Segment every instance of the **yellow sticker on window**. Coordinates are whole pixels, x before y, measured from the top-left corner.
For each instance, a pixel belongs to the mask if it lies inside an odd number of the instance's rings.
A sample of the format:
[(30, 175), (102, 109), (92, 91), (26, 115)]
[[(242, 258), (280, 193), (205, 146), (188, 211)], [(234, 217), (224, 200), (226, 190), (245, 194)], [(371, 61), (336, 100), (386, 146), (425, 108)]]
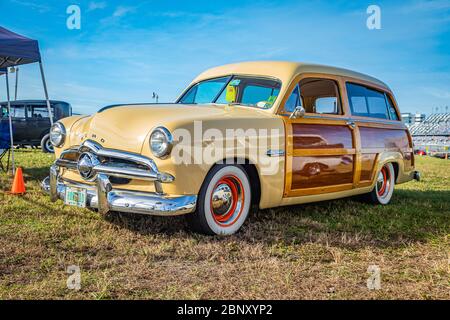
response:
[(275, 101), (277, 97), (275, 94), (274, 96), (270, 96), (268, 99), (268, 103), (271, 104), (273, 104)]
[(236, 102), (237, 92), (237, 87), (236, 87), (232, 85), (228, 85), (226, 88), (226, 101), (230, 103), (232, 103)]
[(271, 108), (275, 101), (277, 97), (276, 95), (274, 96), (269, 96), (269, 97), (264, 107), (266, 109)]

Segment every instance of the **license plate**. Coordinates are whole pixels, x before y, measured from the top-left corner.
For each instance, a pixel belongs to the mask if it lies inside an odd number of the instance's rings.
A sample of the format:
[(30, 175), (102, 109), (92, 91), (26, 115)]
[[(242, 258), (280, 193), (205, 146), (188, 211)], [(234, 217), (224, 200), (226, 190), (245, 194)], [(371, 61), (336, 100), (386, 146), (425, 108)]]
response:
[(65, 198), (65, 204), (72, 206), (75, 206), (84, 208), (86, 207), (86, 203), (87, 193), (86, 189), (79, 188), (73, 187), (66, 187)]

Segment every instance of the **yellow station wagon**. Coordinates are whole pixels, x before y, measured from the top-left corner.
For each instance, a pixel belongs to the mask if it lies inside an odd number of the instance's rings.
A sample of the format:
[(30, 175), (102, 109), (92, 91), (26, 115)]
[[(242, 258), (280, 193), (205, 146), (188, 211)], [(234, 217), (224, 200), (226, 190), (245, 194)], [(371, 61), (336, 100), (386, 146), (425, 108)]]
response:
[(53, 202), (61, 198), (66, 204), (96, 209), (103, 214), (114, 211), (167, 216), (185, 214), (193, 230), (208, 234), (232, 234), (240, 229), (247, 218), (253, 204), (261, 209), (362, 195), (375, 204), (389, 204), (395, 185), (421, 177), (415, 170), (411, 136), (402, 122), (395, 98), (388, 86), (375, 78), (348, 70), (318, 65), (288, 62), (247, 62), (213, 68), (201, 74), (191, 83), (174, 104), (149, 104), (108, 106), (91, 116), (73, 116), (57, 122), (51, 129), (51, 140), (55, 148), (56, 160), (50, 169), (50, 176), (42, 182), (43, 189), (49, 193)]

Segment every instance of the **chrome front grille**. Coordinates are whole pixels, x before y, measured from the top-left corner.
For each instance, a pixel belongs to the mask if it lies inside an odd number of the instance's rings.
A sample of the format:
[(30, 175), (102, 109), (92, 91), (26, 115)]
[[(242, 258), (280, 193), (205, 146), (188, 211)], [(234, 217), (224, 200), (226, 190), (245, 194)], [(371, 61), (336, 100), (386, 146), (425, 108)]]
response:
[(82, 145), (73, 147), (62, 152), (60, 157), (55, 161), (55, 165), (59, 168), (75, 171), (86, 181), (96, 181), (98, 174), (103, 174), (112, 178), (146, 180), (155, 182), (155, 189), (159, 192), (163, 192), (160, 183), (169, 183), (174, 181), (174, 177), (167, 173), (159, 172), (158, 168), (153, 160), (142, 155), (113, 149), (104, 148), (97, 143), (87, 139)]

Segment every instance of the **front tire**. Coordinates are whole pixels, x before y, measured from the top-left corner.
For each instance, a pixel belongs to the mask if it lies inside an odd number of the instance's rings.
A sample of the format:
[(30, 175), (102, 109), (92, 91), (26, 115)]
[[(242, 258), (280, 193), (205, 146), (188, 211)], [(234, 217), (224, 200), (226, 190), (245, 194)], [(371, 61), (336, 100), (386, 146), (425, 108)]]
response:
[(388, 163), (383, 165), (376, 178), (376, 182), (374, 188), (367, 196), (370, 203), (385, 205), (389, 203), (392, 197), (394, 191), (395, 179), (395, 172), (392, 163)]
[(238, 165), (228, 165), (222, 164), (214, 166), (208, 174), (201, 188), (199, 195), (196, 213), (186, 215), (190, 228), (197, 232), (210, 235), (230, 235), (235, 233), (241, 228), (248, 216), (251, 205), (251, 189), (248, 175), (242, 166)]
[(41, 143), (41, 148), (44, 153), (54, 153), (54, 148), (50, 141), (50, 136), (51, 135), (47, 134), (42, 138)]

